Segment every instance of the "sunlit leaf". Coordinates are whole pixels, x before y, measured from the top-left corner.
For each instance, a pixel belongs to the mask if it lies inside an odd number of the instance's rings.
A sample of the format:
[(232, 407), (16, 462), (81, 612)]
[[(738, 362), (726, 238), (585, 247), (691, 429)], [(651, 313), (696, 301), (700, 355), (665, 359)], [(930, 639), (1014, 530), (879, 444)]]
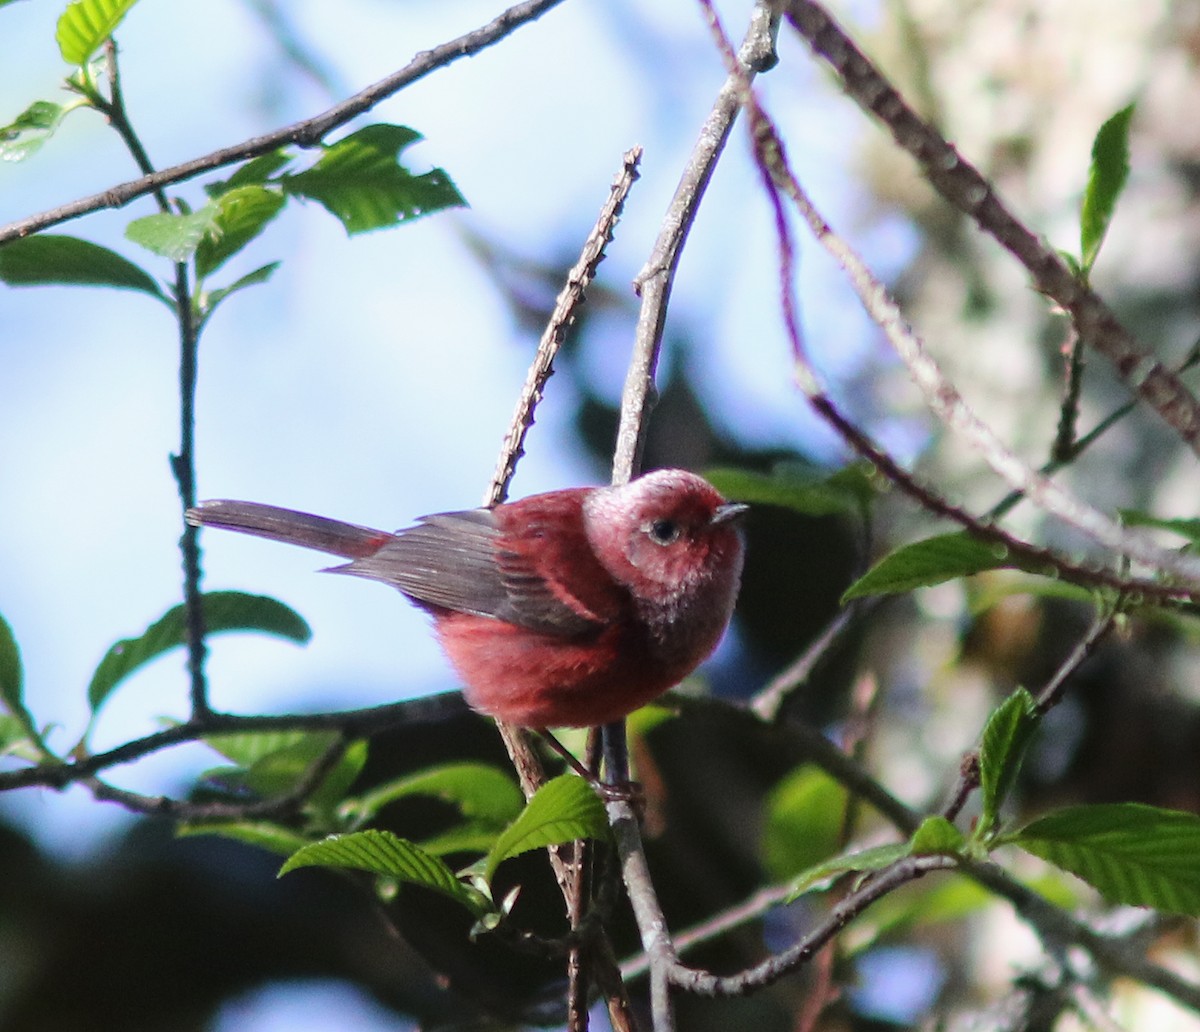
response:
[(343, 835), (336, 835), (303, 847), (289, 858), (278, 873), (282, 875), (302, 867), (317, 866), (359, 870), (431, 889), (459, 902), (479, 916), (492, 908), (486, 898), (460, 881), (442, 860), (408, 841), (385, 831), (372, 829)]
[(570, 842), (579, 839), (607, 837), (609, 830), (605, 809), (592, 787), (583, 779), (574, 775), (562, 775), (546, 783), (535, 793), (519, 816), (499, 837), (488, 855), (484, 868), (485, 881), (490, 882), (497, 867), (505, 860), (536, 848)]
[[(279, 601), (268, 597), (231, 591), (206, 593), (202, 598), (206, 630), (210, 633), (229, 631), (257, 631), (301, 643), (307, 642), (312, 634), (309, 627), (297, 613)], [(88, 689), (88, 699), (93, 711), (98, 709), (117, 685), (150, 660), (187, 641), (186, 611), (182, 604), (173, 608), (138, 637), (121, 640), (110, 649), (96, 670)]]
[(202, 238), (195, 252), (197, 272), (204, 279), (259, 235), (265, 227), (282, 209), (285, 199), (280, 191), (254, 185), (248, 185), (229, 190), (211, 204), (215, 214), (211, 231)]
[(140, 267), (105, 247), (70, 236), (49, 234), (40, 234), (12, 241), (0, 246), (0, 280), (12, 286), (67, 285), (101, 286), (136, 290), (165, 300), (158, 283)]
[(847, 589), (843, 596), (843, 601), (865, 596), (906, 592), (916, 588), (935, 585), (949, 580), (1011, 565), (1004, 549), (975, 539), (963, 533), (957, 532), (928, 538), (900, 548), (885, 556)]
[(933, 855), (958, 855), (965, 843), (964, 837), (959, 829), (943, 816), (934, 815), (924, 819), (913, 834), (909, 843), (911, 853), (918, 856)]
[(57, 24), (56, 38), (64, 61), (73, 65), (84, 65), (116, 28), (137, 0), (73, 0), (60, 17)]
[(851, 872), (863, 873), (881, 870), (910, 855), (910, 843), (904, 842), (879, 846), (841, 854), (800, 873), (793, 882), (791, 891), (784, 901), (790, 903), (817, 885)]
[(33, 155), (57, 129), (70, 108), (55, 103), (39, 100), (32, 104), (8, 125), (0, 128), (0, 160), (15, 162), (23, 160)]
[(207, 205), (197, 211), (184, 214), (158, 213), (139, 218), (128, 225), (125, 234), (127, 239), (144, 247), (152, 252), (173, 262), (185, 262), (196, 252), (207, 236), (217, 232), (217, 208), (212, 205)]
[(318, 201), (342, 222), (348, 234), (386, 227), (446, 208), (462, 206), (466, 203), (447, 174), (439, 168), (416, 176), (399, 162), (399, 152), (421, 138), (416, 132), (403, 126), (379, 124), (368, 126), (329, 146), (309, 170), (282, 178), (286, 192)]
[(1005, 839), (1088, 882), (1112, 902), (1193, 915), (1200, 913), (1200, 815), (1133, 803), (1082, 805), (1057, 811), (1028, 824), (1020, 832)]
[(1135, 107), (1131, 104), (1116, 113), (1102, 125), (1094, 140), (1088, 179), (1081, 210), (1081, 248), (1082, 270), (1085, 276), (1089, 273), (1096, 259), (1112, 219), (1118, 199), (1125, 186), (1129, 171), (1129, 130)]
[(217, 198), (232, 190), (247, 186), (262, 186), (271, 180), (274, 175), (290, 163), (292, 157), (286, 150), (276, 149), (249, 161), (237, 168), (227, 180), (213, 182), (206, 185), (205, 190), (210, 197)]

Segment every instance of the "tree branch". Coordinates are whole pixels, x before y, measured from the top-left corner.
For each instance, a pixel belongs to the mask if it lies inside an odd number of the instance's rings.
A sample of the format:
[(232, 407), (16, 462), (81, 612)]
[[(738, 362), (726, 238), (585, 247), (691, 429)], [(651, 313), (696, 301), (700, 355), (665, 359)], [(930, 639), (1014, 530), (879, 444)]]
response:
[(487, 24), (430, 50), (419, 53), (409, 64), (316, 116), (119, 185), (98, 193), (14, 222), (0, 228), (0, 244), (35, 233), (98, 210), (120, 208), (137, 198), (209, 171), (262, 155), (288, 144), (309, 147), (319, 144), (329, 132), (345, 124), (412, 83), (460, 58), (474, 55), (560, 4), (564, 0), (524, 0), (509, 8)]
[(1083, 342), (1107, 358), (1123, 381), (1140, 397), (1144, 399), (1193, 451), (1200, 452), (1200, 404), (1180, 380), (1147, 354), (1099, 296), (1072, 274), (1062, 258), (1012, 215), (985, 178), (930, 125), (913, 110), (819, 3), (809, 0), (786, 0), (786, 16), (814, 52), (828, 62), (846, 91), (861, 107), (875, 114), (890, 131), (897, 144), (919, 161), (926, 180), (950, 203), (971, 218), (1026, 267), (1037, 289), (1069, 313)]

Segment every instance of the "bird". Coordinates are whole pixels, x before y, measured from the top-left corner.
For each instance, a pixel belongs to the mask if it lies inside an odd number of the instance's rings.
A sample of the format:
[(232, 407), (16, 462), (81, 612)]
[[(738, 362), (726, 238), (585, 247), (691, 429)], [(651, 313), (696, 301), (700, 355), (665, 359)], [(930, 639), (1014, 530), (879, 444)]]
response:
[(618, 486), (564, 488), (488, 507), (428, 515), (393, 533), (254, 502), (227, 500), (202, 501), (185, 514), (189, 524), (235, 531), (318, 550), (348, 560), (325, 571), (379, 581), (395, 588), (431, 616), (436, 638), (463, 683), (469, 706), (502, 721), (535, 730), (595, 726), (617, 721), (677, 684), (714, 651), (731, 618), (740, 583), (745, 550), (739, 524), (748, 506), (727, 500), (701, 476), (680, 469), (660, 469)]

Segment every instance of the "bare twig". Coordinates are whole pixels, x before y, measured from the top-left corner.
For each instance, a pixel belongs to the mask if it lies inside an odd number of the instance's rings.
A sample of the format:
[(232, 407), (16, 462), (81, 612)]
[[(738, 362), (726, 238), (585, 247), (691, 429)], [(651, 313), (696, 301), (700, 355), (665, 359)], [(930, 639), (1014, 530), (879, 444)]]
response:
[[(1200, 582), (1200, 560), (1160, 547), (1145, 534), (1120, 525), (1058, 484), (1035, 471), (1006, 446), (997, 433), (974, 413), (952, 383), (945, 377), (917, 334), (907, 324), (896, 301), (851, 246), (835, 232), (814, 205), (793, 172), (775, 127), (746, 84), (746, 103), (751, 110), (757, 159), (775, 186), (791, 199), (819, 243), (841, 266), (866, 311), (900, 357), (934, 413), (948, 428), (958, 433), (996, 473), (1031, 502), (1111, 550), (1195, 583)], [(792, 338), (794, 350), (803, 350), (798, 332)], [(810, 385), (815, 386), (815, 376), (809, 376)]]
[[(173, 304), (178, 330), (180, 357), (180, 449), (169, 459), (180, 499), (183, 530), (180, 540), (184, 581), (183, 586), (189, 691), (193, 717), (201, 717), (209, 711), (207, 684), (204, 667), (207, 653), (201, 582), (202, 575), (198, 528), (189, 525), (182, 515), (196, 503), (194, 437), (199, 329), (196, 322), (191, 293), (189, 267), (185, 261), (174, 264)], [(106, 116), (144, 176), (151, 177), (155, 171), (148, 153), (128, 116), (123, 97), (116, 45), (110, 37), (105, 46), (110, 96), (108, 100), (92, 94), (91, 99)], [(171, 210), (170, 201), (161, 185), (152, 191), (161, 213), (168, 214)]]
[(950, 145), (930, 124), (917, 115), (819, 3), (809, 0), (786, 0), (786, 16), (816, 54), (828, 62), (851, 97), (882, 120), (897, 143), (920, 163), (926, 179), (943, 197), (989, 233), (1025, 267), (1037, 288), (1070, 315), (1084, 343), (1106, 357), (1124, 382), (1153, 408), (1193, 451), (1200, 450), (1200, 404), (1177, 377), (1144, 352), (1102, 299), (1073, 274), (1061, 257), (1012, 215), (996, 194), (991, 184)]
[(791, 663), (776, 675), (749, 700), (749, 708), (761, 719), (767, 722), (774, 721), (787, 698), (800, 686), (806, 683), (815, 668), (843, 638), (857, 612), (856, 606), (851, 605), (841, 609), (816, 639)]
[(121, 207), (133, 200), (168, 185), (184, 181), (202, 173), (265, 154), (285, 145), (316, 146), (330, 131), (345, 124), (412, 83), (460, 58), (474, 55), (560, 4), (564, 0), (524, 0), (506, 10), (486, 25), (417, 55), (408, 65), (318, 115), (117, 186), (0, 227), (0, 244), (35, 233), (94, 211)]

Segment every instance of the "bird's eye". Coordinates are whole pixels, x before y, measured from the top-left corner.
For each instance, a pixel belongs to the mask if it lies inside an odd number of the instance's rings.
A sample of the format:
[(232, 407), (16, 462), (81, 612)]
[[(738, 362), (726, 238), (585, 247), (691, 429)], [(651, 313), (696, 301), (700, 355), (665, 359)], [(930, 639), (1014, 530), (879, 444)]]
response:
[(652, 522), (647, 529), (652, 540), (661, 545), (668, 545), (673, 543), (679, 538), (681, 531), (680, 525), (671, 519), (657, 519)]

